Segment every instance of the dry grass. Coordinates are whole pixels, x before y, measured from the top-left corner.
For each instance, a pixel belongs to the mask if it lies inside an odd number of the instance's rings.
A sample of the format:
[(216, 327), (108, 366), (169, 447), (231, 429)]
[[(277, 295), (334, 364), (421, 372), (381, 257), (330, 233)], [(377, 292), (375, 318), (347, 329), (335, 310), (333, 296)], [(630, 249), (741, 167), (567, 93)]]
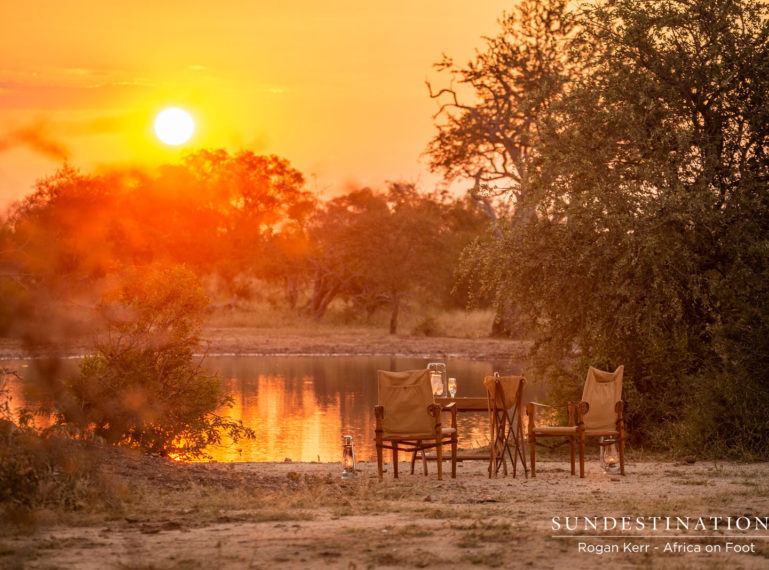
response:
[[(317, 335), (348, 330), (360, 330), (388, 332), (390, 315), (386, 309), (379, 310), (369, 317), (359, 314), (341, 302), (333, 303), (322, 320), (317, 321), (299, 311), (291, 311), (281, 305), (261, 299), (257, 300), (238, 301), (234, 309), (219, 302), (210, 310), (206, 318), (205, 326), (215, 328), (245, 328), (279, 330), (285, 333), (299, 333)], [(427, 309), (417, 304), (402, 311), (398, 327), (401, 334), (408, 334), (462, 338), (483, 338), (489, 335), (494, 317), (493, 311), (487, 310), (466, 311), (457, 309), (442, 311)]]
[[(430, 476), (409, 475), (406, 468), (398, 481), (389, 473), (379, 482), (375, 464), (363, 463), (357, 480), (341, 481), (337, 464), (257, 464), (192, 466), (188, 469), (195, 477), (177, 477), (164, 466), (162, 470), (125, 469), (116, 475), (129, 489), (120, 511), (85, 508), (85, 512), (71, 513), (58, 524), (48, 517), (45, 525), (0, 539), (0, 568), (266, 568), (278, 565), (282, 568), (479, 567), (586, 568), (605, 563), (618, 568), (650, 567), (761, 568), (769, 564), (769, 540), (753, 540), (754, 553), (663, 553), (666, 540), (627, 539), (633, 543), (650, 543), (661, 548), (645, 554), (620, 552), (601, 555), (578, 553), (576, 540), (553, 539), (552, 516), (765, 516), (769, 513), (768, 464), (676, 464), (671, 461), (639, 462), (631, 456), (627, 477), (606, 477), (591, 462), (585, 480), (569, 476), (560, 461), (542, 461), (537, 479), (487, 478), (483, 462), (461, 463), (457, 480), (436, 481), (434, 467)], [(677, 542), (726, 545), (726, 538), (699, 539), (690, 532), (681, 534)], [(621, 546), (625, 540), (584, 540)]]

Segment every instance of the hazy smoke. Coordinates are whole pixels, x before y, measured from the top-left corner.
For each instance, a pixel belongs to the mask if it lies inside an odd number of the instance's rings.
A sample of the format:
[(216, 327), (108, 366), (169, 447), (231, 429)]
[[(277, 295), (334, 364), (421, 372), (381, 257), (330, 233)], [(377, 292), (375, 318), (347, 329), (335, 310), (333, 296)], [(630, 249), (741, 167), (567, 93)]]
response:
[(63, 143), (56, 141), (49, 131), (49, 129), (44, 122), (38, 122), (33, 124), (14, 130), (0, 137), (0, 153), (10, 150), (13, 148), (23, 146), (41, 154), (59, 161), (66, 161), (69, 157), (69, 152)]

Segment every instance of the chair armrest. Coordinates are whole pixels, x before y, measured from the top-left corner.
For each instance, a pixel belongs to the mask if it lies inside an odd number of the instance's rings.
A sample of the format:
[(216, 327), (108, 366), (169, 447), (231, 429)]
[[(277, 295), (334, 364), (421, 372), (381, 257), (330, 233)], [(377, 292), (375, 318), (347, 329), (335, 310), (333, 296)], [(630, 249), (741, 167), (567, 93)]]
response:
[(457, 409), (456, 402), (452, 402), (442, 408), (442, 412), (447, 412), (451, 414), (451, 427), (456, 429), (457, 425)]
[(435, 437), (437, 441), (441, 436), (441, 404), (432, 403), (427, 406), (427, 412), (434, 420)]
[(558, 409), (566, 407), (564, 406), (555, 406), (532, 401), (527, 403), (526, 409), (526, 413), (529, 418), (529, 429), (534, 429), (535, 425), (536, 415), (536, 410), (545, 408), (552, 409)]
[(567, 404), (558, 406), (539, 403), (531, 401), (527, 405), (526, 411), (529, 418), (529, 428), (532, 429), (535, 427), (536, 408), (547, 408), (553, 410), (566, 410), (568, 415), (568, 425), (572, 426), (576, 425), (575, 420), (575, 410), (577, 412), (578, 404), (574, 402), (568, 402)]
[(542, 408), (563, 409), (567, 409), (569, 405), (571, 402), (563, 405), (555, 406), (557, 405), (552, 405), (544, 404), (531, 401), (533, 402), (529, 402), (527, 406), (536, 406)]
[(563, 409), (568, 410), (569, 406), (573, 404), (570, 402), (564, 405), (559, 405), (559, 406), (544, 404), (537, 402), (531, 401), (527, 403), (527, 415), (531, 415), (535, 413), (535, 406), (538, 408)]
[(577, 424), (584, 424), (584, 416), (589, 410), (589, 402), (585, 401), (572, 402), (572, 404), (576, 412), (576, 420)]

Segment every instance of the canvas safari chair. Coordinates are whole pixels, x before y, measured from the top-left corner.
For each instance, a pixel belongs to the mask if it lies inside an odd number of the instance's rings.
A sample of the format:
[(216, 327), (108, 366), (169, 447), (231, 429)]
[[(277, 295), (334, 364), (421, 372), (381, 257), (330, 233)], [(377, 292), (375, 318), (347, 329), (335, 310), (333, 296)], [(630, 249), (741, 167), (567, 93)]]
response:
[(581, 401), (567, 403), (568, 426), (554, 426), (536, 425), (536, 408), (558, 408), (532, 402), (528, 404), (529, 428), (528, 430), (532, 477), (536, 477), (536, 466), (535, 449), (539, 439), (549, 437), (564, 437), (570, 446), (571, 474), (575, 475), (575, 447), (579, 447), (580, 477), (584, 477), (585, 444), (593, 444), (602, 447), (616, 445), (619, 451), (620, 472), (624, 476), (624, 421), (623, 416), (624, 404), (621, 397), (624, 367), (620, 366), (613, 372), (608, 372), (589, 367)]
[(392, 449), (394, 478), (398, 478), (398, 452), (402, 450), (413, 454), (434, 448), (436, 452), (438, 479), (442, 479), (443, 445), (450, 444), (451, 472), (452, 478), (456, 478), (457, 439), (456, 408), (453, 402), (443, 409), (451, 414), (451, 427), (443, 427), (441, 421), (441, 406), (434, 402), (428, 369), (396, 372), (378, 370), (378, 404), (375, 408), (375, 436), (379, 478), (383, 478), (383, 449)]
[(523, 392), (526, 381), (525, 376), (500, 376), (496, 373), (483, 379), (487, 393), (491, 435), (490, 440), (490, 450), (489, 477), (497, 475), (501, 466), (504, 475), (507, 475), (507, 464), (505, 453), (510, 460), (514, 478), (516, 475), (517, 461), (520, 457), (526, 477), (528, 473), (523, 445), (523, 424), (522, 420)]

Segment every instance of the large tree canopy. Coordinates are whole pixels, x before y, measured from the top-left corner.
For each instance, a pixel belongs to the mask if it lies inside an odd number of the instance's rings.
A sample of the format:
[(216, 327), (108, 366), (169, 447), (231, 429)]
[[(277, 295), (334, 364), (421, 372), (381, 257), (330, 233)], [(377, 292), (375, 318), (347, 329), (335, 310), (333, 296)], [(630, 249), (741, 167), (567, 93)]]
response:
[[(509, 13), (505, 13), (499, 22), (501, 30), (497, 36), (486, 39), (485, 50), (477, 53), (475, 59), (462, 66), (446, 56), (435, 67), (451, 76), (451, 86), (436, 90), (428, 83), (430, 94), (439, 104), (437, 119), (438, 132), (428, 146), (431, 168), (449, 179), (468, 179), (474, 181), (469, 195), (483, 210), (493, 224), (501, 216), (512, 215), (512, 223), (529, 218), (533, 213), (528, 207), (531, 184), (531, 165), (541, 133), (541, 119), (578, 74), (579, 58), (567, 56), (577, 31), (575, 16), (568, 11), (566, 0), (523, 0)], [(503, 295), (492, 295), (498, 313), (491, 330), (493, 335), (516, 336), (521, 335), (519, 308)]]
[[(536, 359), (556, 377), (563, 377), (562, 362), (578, 363), (568, 369), (575, 390), (587, 363), (608, 367), (625, 363), (631, 425), (637, 436), (651, 441), (653, 433), (686, 435), (696, 445), (704, 438), (734, 452), (769, 454), (767, 394), (766, 341), (769, 325), (769, 298), (766, 294), (769, 260), (768, 160), (769, 29), (766, 3), (723, 0), (636, 1), (607, 0), (581, 7), (576, 20), (579, 31), (569, 55), (581, 71), (538, 118), (539, 136), (528, 165), (529, 187), (518, 206), (537, 213), (522, 222), (502, 224), (503, 238), (477, 245), (466, 257), (466, 271), (483, 271), (487, 291), (517, 303), (536, 338)], [(752, 393), (750, 405), (739, 399)]]
[(567, 48), (575, 34), (575, 18), (566, 8), (567, 0), (522, 0), (511, 13), (505, 13), (499, 22), (501, 30), (497, 36), (487, 39), (485, 51), (478, 52), (475, 59), (462, 66), (446, 55), (435, 68), (451, 76), (451, 86), (436, 90), (428, 83), (430, 94), (440, 105), (436, 115), (438, 131), (428, 147), (431, 167), (448, 178), (465, 178), (474, 180), (473, 198), (485, 204), (487, 211), (492, 217), (496, 216), (492, 209), (495, 197), (506, 196), (518, 202), (525, 196), (528, 183), (530, 155), (539, 136), (539, 117), (563, 91), (576, 74), (575, 59), (567, 58)]

